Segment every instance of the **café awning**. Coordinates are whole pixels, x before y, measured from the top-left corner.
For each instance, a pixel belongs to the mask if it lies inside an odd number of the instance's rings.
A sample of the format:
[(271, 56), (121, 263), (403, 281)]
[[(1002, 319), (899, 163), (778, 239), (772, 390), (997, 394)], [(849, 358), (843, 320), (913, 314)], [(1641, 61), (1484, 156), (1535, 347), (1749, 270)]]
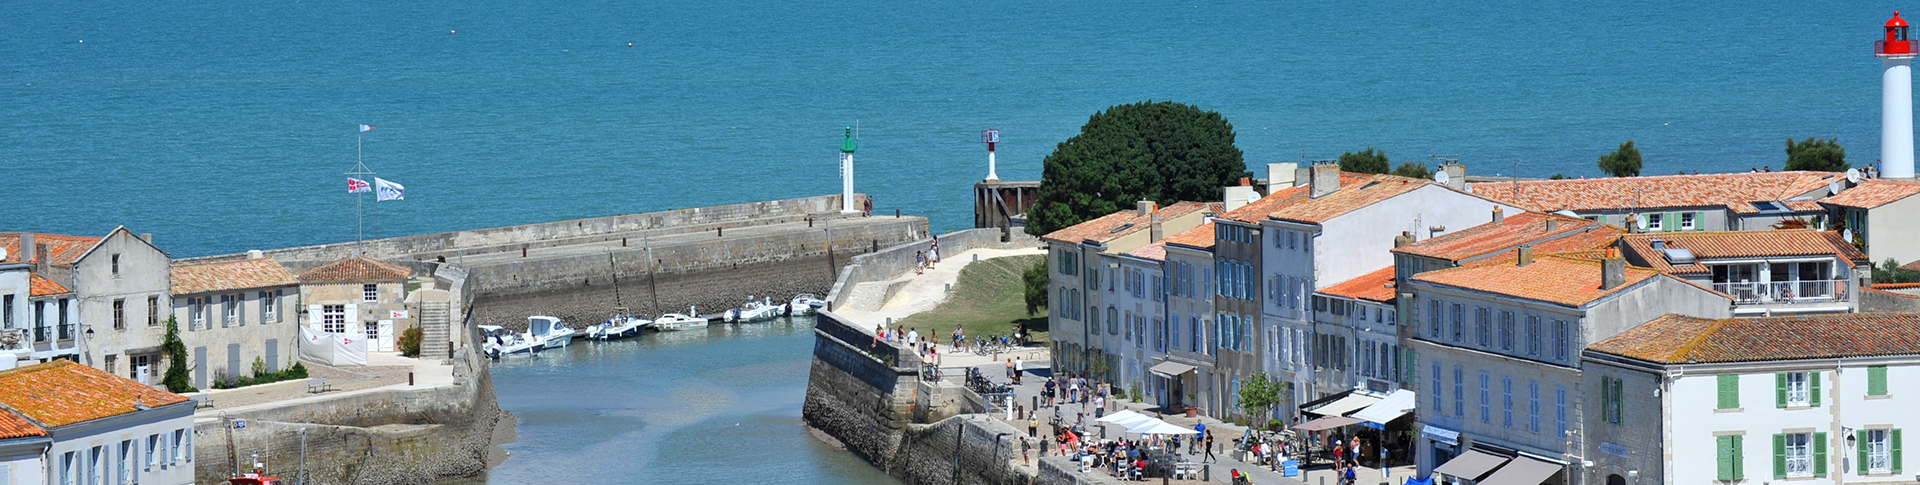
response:
[(1353, 393), (1334, 401), (1306, 411), (1306, 412), (1323, 416), (1343, 416), (1356, 410), (1361, 409), (1378, 402), (1379, 398), (1363, 394)]
[(1473, 449), (1469, 450), (1435, 469), (1433, 473), (1446, 475), (1469, 480), (1476, 480), (1490, 471), (1508, 462), (1508, 458)]
[(1314, 419), (1293, 427), (1292, 429), (1300, 431), (1321, 431), (1362, 422), (1361, 420), (1343, 416), (1328, 416)]
[(1563, 469), (1562, 465), (1522, 455), (1513, 459), (1486, 478), (1477, 483), (1483, 485), (1538, 485)]
[(1165, 361), (1155, 365), (1149, 369), (1151, 373), (1169, 378), (1178, 378), (1183, 375), (1194, 371), (1196, 367), (1172, 361)]
[(1381, 400), (1357, 412), (1351, 413), (1351, 417), (1383, 425), (1412, 411), (1417, 404), (1416, 395), (1413, 391), (1402, 389), (1397, 389)]

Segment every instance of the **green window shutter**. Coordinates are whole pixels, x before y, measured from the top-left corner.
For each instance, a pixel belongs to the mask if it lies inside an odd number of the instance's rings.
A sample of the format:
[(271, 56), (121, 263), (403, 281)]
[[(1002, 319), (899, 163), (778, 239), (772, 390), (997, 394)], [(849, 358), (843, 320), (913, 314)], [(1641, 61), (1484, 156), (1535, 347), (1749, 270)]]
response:
[(1744, 435), (1735, 435), (1730, 437), (1732, 438), (1732, 454), (1734, 459), (1732, 480), (1745, 480), (1744, 471), (1745, 467), (1744, 460)]
[(1738, 393), (1739, 387), (1739, 376), (1736, 374), (1723, 374), (1718, 377), (1718, 409), (1733, 409), (1739, 407)]
[(1901, 429), (1896, 428), (1889, 430), (1889, 447), (1891, 462), (1891, 470), (1893, 474), (1897, 476), (1902, 474), (1902, 443), (1901, 438), (1902, 434)]
[(1787, 401), (1787, 373), (1776, 373), (1776, 408), (1785, 408)]
[(1695, 223), (1694, 230), (1705, 230), (1705, 225), (1704, 216), (1705, 212), (1694, 212), (1694, 219)]
[(1887, 382), (1887, 366), (1868, 366), (1868, 395), (1873, 396), (1883, 396), (1888, 395)]
[(1681, 230), (1680, 223), (1681, 217), (1679, 212), (1668, 212), (1663, 217), (1663, 231), (1677, 231)]
[(1623, 379), (1613, 379), (1614, 416), (1613, 423), (1617, 425), (1623, 422), (1624, 407), (1623, 398)]
[(1869, 432), (1866, 430), (1857, 430), (1855, 438), (1856, 439), (1857, 459), (1855, 468), (1858, 474), (1863, 476), (1868, 475), (1869, 451)]
[(1602, 421), (1612, 423), (1611, 402), (1611, 378), (1606, 376), (1602, 376), (1601, 390), (1602, 404), (1601, 408), (1602, 412)]
[(1717, 463), (1720, 464), (1720, 479), (1734, 479), (1734, 437), (1713, 437), (1713, 448), (1720, 458)]
[(1817, 477), (1826, 477), (1828, 468), (1828, 443), (1827, 439), (1828, 433), (1822, 432), (1813, 433), (1814, 469), (1814, 475)]
[(1821, 372), (1817, 371), (1809, 371), (1808, 375), (1809, 395), (1810, 406), (1819, 407), (1821, 404)]
[(1775, 479), (1784, 479), (1786, 476), (1785, 453), (1785, 434), (1773, 434), (1772, 439), (1773, 463), (1773, 473)]

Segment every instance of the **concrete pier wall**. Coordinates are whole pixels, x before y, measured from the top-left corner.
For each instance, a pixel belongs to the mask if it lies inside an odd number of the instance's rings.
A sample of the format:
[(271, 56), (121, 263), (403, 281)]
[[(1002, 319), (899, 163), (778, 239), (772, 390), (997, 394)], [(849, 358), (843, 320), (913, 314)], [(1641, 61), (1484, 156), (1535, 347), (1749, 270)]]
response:
[[(842, 270), (825, 297), (836, 308), (845, 307), (855, 285), (889, 280), (913, 270), (916, 264), (916, 254), (930, 249), (935, 239), (925, 238), (886, 247), (877, 251), (852, 258), (852, 263)], [(942, 258), (951, 258), (970, 250), (982, 248), (1006, 248), (1037, 247), (1040, 243), (1036, 237), (1016, 232), (1003, 243), (1006, 232), (998, 228), (979, 228), (952, 232), (938, 236)]]

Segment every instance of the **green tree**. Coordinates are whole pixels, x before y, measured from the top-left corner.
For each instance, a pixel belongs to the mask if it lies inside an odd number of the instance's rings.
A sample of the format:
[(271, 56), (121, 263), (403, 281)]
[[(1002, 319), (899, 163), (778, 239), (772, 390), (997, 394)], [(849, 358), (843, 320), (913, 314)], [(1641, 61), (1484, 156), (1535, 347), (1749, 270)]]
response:
[(162, 349), (167, 355), (169, 366), (163, 377), (163, 383), (170, 392), (179, 393), (188, 393), (198, 391), (191, 384), (187, 362), (188, 355), (186, 347), (178, 335), (177, 319), (169, 315), (167, 322), (162, 344)]
[(1390, 162), (1384, 152), (1369, 147), (1361, 152), (1345, 152), (1338, 159), (1339, 164), (1342, 171), (1373, 174), (1389, 173)]
[(1221, 114), (1184, 104), (1152, 101), (1114, 106), (1091, 116), (1079, 134), (1059, 144), (1043, 161), (1042, 183), (1029, 214), (1027, 233), (1042, 235), (1132, 206), (1141, 199), (1166, 204), (1183, 200), (1214, 200), (1220, 197), (1220, 188), (1248, 175), (1241, 150), (1234, 146), (1235, 135), (1232, 126)]
[(1408, 161), (1401, 164), (1392, 171), (1392, 175), (1420, 179), (1432, 179), (1432, 173), (1424, 163)]
[(1258, 373), (1243, 381), (1239, 392), (1237, 405), (1239, 409), (1250, 417), (1258, 418), (1265, 417), (1270, 410), (1281, 403), (1281, 392), (1282, 384), (1263, 373)]
[(1909, 270), (1901, 268), (1897, 260), (1888, 257), (1881, 265), (1872, 268), (1872, 283), (1907, 283), (1920, 282), (1920, 271)]
[(1560, 180), (1567, 179), (1567, 176), (1561, 173), (1555, 173), (1548, 178), (1551, 180)]
[(1635, 146), (1633, 141), (1629, 140), (1621, 145), (1616, 151), (1599, 157), (1598, 166), (1602, 171), (1617, 177), (1625, 177), (1638, 176), (1641, 172), (1643, 164), (1642, 156)]
[(1028, 315), (1032, 316), (1048, 306), (1049, 290), (1049, 275), (1048, 262), (1043, 258), (1040, 262), (1024, 271), (1022, 275), (1024, 286), (1024, 292), (1025, 308)]
[(1851, 166), (1845, 160), (1845, 149), (1837, 144), (1837, 138), (1821, 139), (1811, 137), (1797, 142), (1791, 138), (1787, 138), (1785, 150), (1788, 156), (1785, 171), (1815, 171), (1844, 172)]

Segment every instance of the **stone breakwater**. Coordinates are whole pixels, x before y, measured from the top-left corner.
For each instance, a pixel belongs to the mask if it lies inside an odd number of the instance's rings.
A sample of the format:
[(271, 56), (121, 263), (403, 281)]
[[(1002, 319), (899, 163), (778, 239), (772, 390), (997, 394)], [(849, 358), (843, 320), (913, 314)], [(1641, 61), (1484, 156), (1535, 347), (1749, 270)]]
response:
[[(513, 324), (524, 328), (527, 315), (549, 315), (558, 317), (576, 327), (600, 322), (608, 318), (616, 307), (624, 306), (633, 314), (649, 319), (668, 312), (686, 313), (691, 305), (703, 313), (715, 313), (740, 305), (748, 295), (773, 296), (777, 303), (785, 303), (791, 296), (803, 293), (825, 294), (834, 282), (825, 257), (774, 262), (748, 263), (727, 271), (708, 271), (684, 274), (659, 274), (651, 284), (645, 275), (621, 275), (617, 291), (610, 280), (597, 284), (583, 283), (578, 289), (536, 294), (497, 296), (487, 298), (473, 310), (475, 321), (490, 324)], [(841, 266), (845, 266), (845, 258), (841, 258)]]

